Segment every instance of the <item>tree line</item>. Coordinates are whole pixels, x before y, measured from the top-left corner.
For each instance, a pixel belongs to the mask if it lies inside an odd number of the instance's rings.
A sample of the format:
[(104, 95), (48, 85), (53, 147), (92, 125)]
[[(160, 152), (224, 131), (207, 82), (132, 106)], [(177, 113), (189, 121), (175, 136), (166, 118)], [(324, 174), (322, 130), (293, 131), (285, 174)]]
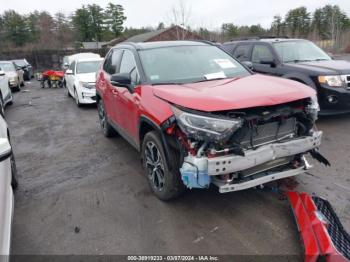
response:
[(80, 42), (103, 41), (107, 41), (112, 39), (121, 35), (124, 30), (123, 24), (126, 19), (123, 6), (118, 4), (110, 3), (104, 8), (96, 4), (84, 5), (76, 10), (73, 14), (68, 16), (63, 13), (59, 12), (53, 15), (45, 11), (35, 11), (25, 15), (22, 15), (13, 10), (4, 11), (0, 16), (0, 44), (2, 49), (22, 48), (24, 47), (42, 49), (50, 49), (72, 47), (72, 45), (79, 45)]
[[(312, 13), (308, 11), (306, 7), (301, 7), (289, 10), (289, 12), (283, 17), (279, 15), (275, 15), (270, 28), (266, 29), (262, 27), (259, 24), (250, 26), (237, 26), (232, 23), (223, 24), (221, 28), (221, 32), (224, 39), (230, 39), (239, 37), (260, 36), (286, 36), (300, 38), (308, 38), (314, 40), (332, 40), (335, 44), (340, 43), (342, 33), (350, 29), (350, 19), (344, 11), (337, 5), (326, 5), (317, 9)], [(204, 28), (201, 33), (207, 33)]]
[[(114, 38), (122, 36), (126, 38), (138, 34), (165, 28), (165, 24), (161, 21), (157, 27), (125, 28), (124, 23), (126, 19), (123, 6), (118, 4), (109, 3), (105, 8), (96, 4), (84, 5), (77, 9), (69, 16), (62, 13), (51, 14), (47, 12), (35, 11), (25, 15), (20, 14), (13, 10), (9, 10), (0, 14), (0, 49), (21, 48), (54, 49), (72, 47), (79, 47), (81, 42), (102, 41), (108, 41)], [(335, 47), (339, 47), (343, 33), (350, 29), (350, 20), (346, 13), (336, 5), (326, 5), (317, 9), (312, 13), (308, 11), (306, 7), (291, 9), (285, 16), (275, 15), (270, 28), (264, 28), (259, 24), (247, 26), (238, 26), (233, 23), (223, 23), (219, 30), (210, 30), (204, 27), (193, 29), (189, 23), (189, 13), (183, 13), (186, 8), (179, 8), (180, 13), (173, 10), (174, 18), (172, 23), (182, 26), (208, 40), (222, 42), (237, 38), (257, 36), (284, 36), (306, 38), (314, 40), (333, 40)], [(179, 17), (186, 17), (186, 19), (179, 19)]]

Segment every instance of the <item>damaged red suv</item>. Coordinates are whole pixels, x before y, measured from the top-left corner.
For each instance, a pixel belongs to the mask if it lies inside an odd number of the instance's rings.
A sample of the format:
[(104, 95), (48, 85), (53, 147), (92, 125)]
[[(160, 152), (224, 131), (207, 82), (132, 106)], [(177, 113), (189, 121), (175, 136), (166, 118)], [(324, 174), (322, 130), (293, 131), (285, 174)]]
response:
[(221, 193), (241, 190), (258, 186), (271, 181), (300, 174), (310, 167), (305, 158), (307, 152), (327, 165), (327, 161), (316, 151), (321, 141), (322, 132), (317, 130), (314, 125), (319, 108), (314, 90), (307, 86), (297, 82), (253, 73), (220, 48), (209, 43), (190, 41), (172, 41), (174, 42), (124, 43), (116, 46), (110, 50), (98, 75), (96, 85), (99, 119), (104, 135), (110, 137), (117, 133), (131, 143), (141, 154), (142, 163), (150, 186), (155, 195), (162, 200), (169, 200), (178, 196), (188, 188), (207, 188), (211, 185), (216, 186)]

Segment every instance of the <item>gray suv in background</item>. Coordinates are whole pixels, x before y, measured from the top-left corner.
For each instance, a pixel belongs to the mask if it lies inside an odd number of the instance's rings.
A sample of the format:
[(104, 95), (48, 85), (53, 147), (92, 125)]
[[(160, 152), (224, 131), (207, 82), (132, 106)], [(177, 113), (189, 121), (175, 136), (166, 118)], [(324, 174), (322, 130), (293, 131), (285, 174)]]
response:
[(350, 62), (339, 60), (334, 60), (320, 48), (313, 43), (309, 41), (301, 39), (277, 38), (256, 38), (229, 42), (223, 44), (222, 48), (227, 52), (245, 64), (250, 66), (252, 70), (258, 73), (281, 77), (297, 81), (308, 85), (316, 90), (321, 109), (320, 114), (326, 115), (335, 114), (346, 113), (350, 112)]

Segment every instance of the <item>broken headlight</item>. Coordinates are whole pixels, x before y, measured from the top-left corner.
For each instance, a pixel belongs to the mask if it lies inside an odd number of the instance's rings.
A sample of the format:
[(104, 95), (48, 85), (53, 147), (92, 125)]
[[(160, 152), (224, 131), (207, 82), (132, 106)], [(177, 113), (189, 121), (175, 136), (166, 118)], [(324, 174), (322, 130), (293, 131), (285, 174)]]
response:
[(316, 121), (318, 117), (318, 112), (320, 111), (320, 107), (318, 102), (317, 95), (310, 97), (310, 99), (307, 106), (306, 107), (306, 113), (311, 117), (313, 121)]
[(194, 138), (198, 140), (205, 141), (224, 141), (230, 138), (233, 133), (242, 126), (243, 122), (242, 119), (237, 118), (235, 119), (225, 119), (217, 118), (194, 114), (182, 111), (176, 107), (171, 107), (177, 120), (177, 122), (182, 131), (189, 137)]

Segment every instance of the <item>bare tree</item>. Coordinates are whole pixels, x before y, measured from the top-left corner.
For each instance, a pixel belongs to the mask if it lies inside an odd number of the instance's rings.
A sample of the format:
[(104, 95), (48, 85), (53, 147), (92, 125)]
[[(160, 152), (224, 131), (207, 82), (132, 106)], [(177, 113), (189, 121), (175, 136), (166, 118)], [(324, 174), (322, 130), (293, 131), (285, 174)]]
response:
[(177, 4), (171, 8), (171, 23), (172, 25), (176, 25), (178, 26), (176, 31), (178, 40), (184, 40), (186, 37), (187, 31), (185, 30), (180, 30), (183, 29), (190, 29), (190, 25), (189, 25), (191, 17), (191, 7), (186, 5), (184, 1), (182, 0), (178, 0)]

